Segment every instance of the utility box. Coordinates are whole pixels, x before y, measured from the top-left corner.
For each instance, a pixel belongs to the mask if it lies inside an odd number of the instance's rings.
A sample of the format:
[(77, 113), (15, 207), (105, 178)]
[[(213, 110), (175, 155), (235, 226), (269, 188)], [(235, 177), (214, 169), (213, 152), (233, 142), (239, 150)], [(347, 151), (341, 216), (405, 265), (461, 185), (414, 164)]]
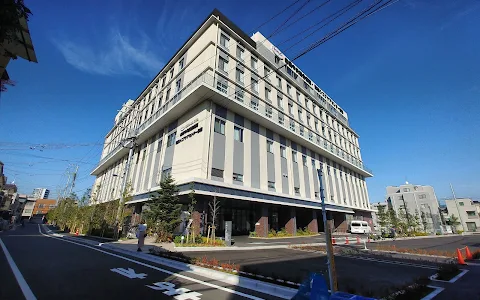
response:
[(226, 246), (231, 246), (232, 244), (232, 221), (225, 221), (225, 242)]

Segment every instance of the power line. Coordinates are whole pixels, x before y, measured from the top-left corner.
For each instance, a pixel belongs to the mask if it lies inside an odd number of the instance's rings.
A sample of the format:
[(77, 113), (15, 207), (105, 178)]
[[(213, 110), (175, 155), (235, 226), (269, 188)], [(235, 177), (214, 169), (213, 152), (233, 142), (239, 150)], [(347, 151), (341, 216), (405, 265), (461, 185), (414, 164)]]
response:
[(282, 14), (286, 11), (291, 7), (298, 3), (301, 0), (296, 0), (295, 2), (288, 6), (284, 9), (278, 13), (276, 14), (268, 20), (256, 27), (253, 31), (256, 31), (274, 19), (278, 16)]
[(279, 26), (275, 29), (267, 39), (271, 37), (277, 33), (282, 27), (302, 9), (311, 1), (309, 0), (308, 0), (301, 6), (291, 15)]

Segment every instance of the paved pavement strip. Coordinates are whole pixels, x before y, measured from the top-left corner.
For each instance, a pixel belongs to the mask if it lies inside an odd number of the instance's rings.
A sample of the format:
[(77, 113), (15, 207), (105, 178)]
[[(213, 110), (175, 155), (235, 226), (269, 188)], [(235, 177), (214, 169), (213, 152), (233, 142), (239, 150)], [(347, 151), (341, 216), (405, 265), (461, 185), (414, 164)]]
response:
[[(186, 276), (173, 269), (163, 268), (79, 243), (47, 235), (42, 233), (44, 238), (10, 238), (6, 235), (2, 235), (2, 239), (36, 297), (40, 299), (56, 299), (60, 296), (71, 299), (97, 298), (102, 299), (124, 299), (141, 298), (180, 299), (278, 299), (261, 293), (214, 281), (208, 278), (196, 276)], [(37, 226), (28, 225), (24, 233), (32, 234), (35, 229), (39, 235)], [(2, 269), (2, 274), (6, 271)]]

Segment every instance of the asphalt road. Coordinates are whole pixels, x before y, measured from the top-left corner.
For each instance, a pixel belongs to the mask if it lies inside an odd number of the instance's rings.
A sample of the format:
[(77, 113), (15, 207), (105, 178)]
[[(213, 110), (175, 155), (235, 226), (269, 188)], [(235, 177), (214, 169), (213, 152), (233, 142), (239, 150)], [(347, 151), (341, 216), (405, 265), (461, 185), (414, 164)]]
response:
[[(223, 283), (211, 279), (177, 271), (173, 269), (148, 262), (123, 256), (87, 245), (41, 234), (37, 224), (27, 224), (25, 228), (19, 227), (11, 231), (0, 233), (0, 299), (95, 299), (200, 299), (276, 299), (275, 297)], [(7, 257), (11, 258), (10, 263)]]
[(466, 236), (458, 235), (447, 237), (429, 238), (419, 239), (405, 240), (387, 241), (379, 243), (381, 245), (394, 245), (398, 248), (422, 249), (431, 250), (456, 251), (457, 248), (461, 248), (467, 246), (472, 250), (480, 250), (480, 233), (475, 235), (464, 235)]
[[(354, 290), (358, 292), (373, 291), (377, 297), (385, 295), (387, 289), (405, 285), (411, 283), (416, 278), (433, 275), (436, 271), (436, 266), (422, 265), (418, 262), (412, 264), (404, 262), (385, 259), (376, 259), (357, 256), (348, 257), (336, 255), (335, 260), (339, 289), (345, 291)], [(326, 256), (322, 254), (289, 249), (265, 249), (263, 250), (215, 251), (201, 252), (185, 252), (184, 254), (193, 257), (203, 257), (214, 258), (222, 262), (230, 262), (241, 265), (241, 270), (269, 276), (271, 275), (296, 282), (300, 282), (307, 278), (311, 272), (326, 274)]]

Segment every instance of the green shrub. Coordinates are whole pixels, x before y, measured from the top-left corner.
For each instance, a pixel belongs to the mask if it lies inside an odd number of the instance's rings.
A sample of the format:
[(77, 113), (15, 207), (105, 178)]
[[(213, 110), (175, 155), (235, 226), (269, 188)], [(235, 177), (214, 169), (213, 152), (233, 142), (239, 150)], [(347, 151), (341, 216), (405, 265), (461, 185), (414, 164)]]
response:
[(438, 273), (437, 279), (440, 280), (445, 280), (447, 281), (459, 274), (460, 270), (457, 264), (455, 263), (445, 263), (447, 264), (442, 264), (439, 268), (437, 273)]
[(458, 234), (462, 234), (463, 232), (463, 230), (457, 230), (456, 233)]
[(252, 232), (250, 232), (249, 235), (251, 237), (257, 237), (257, 233), (254, 231)]
[(181, 241), (181, 236), (176, 236), (174, 239), (174, 243), (179, 244), (181, 244), (182, 240)]

